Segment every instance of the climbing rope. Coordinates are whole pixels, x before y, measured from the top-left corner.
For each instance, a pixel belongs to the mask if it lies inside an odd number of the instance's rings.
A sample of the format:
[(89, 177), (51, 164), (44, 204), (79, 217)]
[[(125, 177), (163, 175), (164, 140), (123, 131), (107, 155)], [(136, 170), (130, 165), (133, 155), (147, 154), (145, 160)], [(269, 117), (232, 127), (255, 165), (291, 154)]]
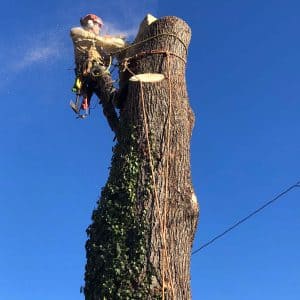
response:
[(105, 75), (106, 74), (110, 74), (110, 71), (109, 70), (112, 64), (112, 57), (113, 56), (109, 55), (109, 62), (106, 68), (104, 69), (106, 70), (100, 71), (96, 69), (96, 70), (98, 73), (98, 74), (92, 70), (94, 69), (92, 68), (91, 72), (92, 76), (96, 78), (97, 77), (101, 77)]
[(173, 52), (168, 51), (164, 50), (155, 49), (155, 50), (142, 51), (130, 57), (126, 57), (123, 61), (125, 61), (127, 62), (131, 60), (138, 59), (144, 56), (155, 54), (162, 54), (171, 55), (176, 57), (183, 61), (185, 64), (186, 62), (186, 60), (182, 57)]
[[(169, 172), (170, 150), (170, 144), (171, 124), (172, 102), (172, 89), (171, 82), (170, 61), (170, 52), (166, 52), (167, 58), (167, 68), (169, 93), (169, 97), (167, 121), (167, 129), (166, 138), (167, 142), (166, 153), (166, 161), (165, 182), (166, 180), (165, 187), (165, 194), (164, 211), (164, 222), (163, 227), (164, 233), (164, 237), (166, 237), (167, 226), (166, 221), (167, 223), (167, 213), (168, 209), (167, 204), (168, 204), (169, 186)], [(171, 288), (173, 299), (175, 298), (174, 296), (175, 292), (174, 291), (173, 280), (172, 275), (170, 269), (170, 258), (168, 252), (167, 245), (165, 245), (165, 255), (167, 262), (168, 269), (168, 273), (170, 280)]]
[[(172, 52), (164, 50), (148, 50), (150, 51), (145, 51), (138, 53), (133, 56), (124, 58), (120, 65), (122, 68), (119, 70), (122, 72), (128, 71), (132, 76), (136, 76), (137, 74), (134, 73), (129, 67), (130, 62), (139, 58), (146, 55), (157, 54), (163, 54), (169, 57), (170, 56), (174, 56), (178, 58), (184, 62), (185, 64), (186, 62), (186, 60), (182, 57)], [(167, 62), (169, 59), (168, 57)], [(169, 74), (168, 77), (170, 78)], [(178, 73), (177, 76), (179, 76)]]
[(158, 37), (163, 36), (171, 36), (175, 37), (178, 41), (180, 41), (183, 46), (185, 49), (186, 55), (187, 53), (187, 47), (185, 43), (176, 35), (172, 33), (162, 33), (150, 37), (138, 42), (134, 43), (133, 43), (129, 45), (128, 46), (116, 51), (112, 52), (111, 55), (114, 56), (117, 54), (121, 53), (144, 43)]
[[(138, 78), (141, 91), (141, 100), (143, 115), (143, 120), (147, 146), (147, 150), (150, 168), (155, 202), (157, 208), (160, 226), (160, 232), (162, 247), (161, 258), (161, 265), (162, 273), (161, 271), (162, 283), (162, 300), (165, 300), (165, 294), (166, 282), (165, 273), (168, 274), (172, 296), (172, 299), (175, 299), (175, 294), (173, 282), (173, 277), (171, 276), (170, 263), (170, 259), (167, 246), (166, 233), (167, 235), (167, 216), (169, 189), (169, 173), (170, 151), (171, 116), (172, 110), (172, 90), (171, 81), (170, 60), (170, 56), (176, 57), (186, 63), (186, 60), (182, 57), (170, 51), (156, 49), (154, 50), (142, 51), (132, 56), (124, 58), (120, 65), (121, 66), (120, 71), (124, 72), (128, 71), (132, 76), (136, 76), (129, 66), (130, 62), (141, 58), (148, 55), (159, 54), (164, 54), (167, 58), (167, 68), (168, 88), (169, 92), (168, 99), (167, 127), (166, 134), (166, 158), (165, 179), (165, 199), (163, 207), (161, 212), (158, 194), (158, 190), (154, 172), (153, 157), (151, 151), (151, 146), (149, 136), (149, 126), (145, 106), (145, 102), (143, 88), (143, 82)], [(119, 50), (111, 53), (111, 57), (135, 47), (160, 36), (172, 36), (179, 40), (184, 47), (184, 48), (187, 55), (187, 47), (183, 41), (176, 35), (171, 33), (162, 33), (150, 37)]]
[[(139, 80), (141, 92), (141, 98), (143, 114), (143, 119), (146, 138), (149, 163), (150, 167), (151, 175), (153, 183), (153, 187), (155, 203), (158, 211), (160, 228), (161, 229), (160, 233), (162, 244), (162, 259), (161, 266), (162, 270), (161, 274), (162, 278), (162, 300), (165, 300), (165, 266), (165, 252), (164, 250), (166, 246), (166, 241), (165, 232), (163, 228), (165, 222), (162, 217), (162, 213), (160, 209), (159, 199), (158, 197), (157, 186), (154, 172), (153, 159), (151, 151), (151, 148), (149, 136), (149, 130), (146, 111), (145, 108), (145, 103), (143, 89), (143, 84), (141, 80)], [(133, 75), (134, 77), (134, 73), (132, 73)]]
[[(165, 180), (165, 198), (164, 205), (161, 212), (160, 207), (158, 196), (156, 179), (155, 178), (153, 162), (153, 157), (151, 151), (151, 146), (149, 136), (149, 126), (145, 106), (145, 102), (143, 88), (143, 82), (138, 79), (140, 85), (141, 93), (141, 100), (143, 115), (143, 119), (146, 138), (148, 156), (150, 167), (151, 174), (153, 185), (154, 197), (156, 205), (158, 209), (158, 213), (160, 225), (160, 232), (162, 244), (161, 260), (162, 278), (162, 300), (165, 300), (165, 290), (166, 286), (165, 277), (165, 273), (167, 273), (169, 278), (170, 285), (170, 289), (172, 294), (173, 299), (175, 299), (175, 294), (173, 282), (173, 278), (171, 274), (170, 267), (170, 260), (168, 251), (166, 238), (167, 230), (167, 217), (169, 189), (169, 172), (170, 150), (171, 117), (172, 109), (172, 88), (171, 81), (170, 60), (170, 56), (175, 54), (174, 53), (162, 50), (152, 50), (150, 54), (165, 54), (167, 58), (167, 67), (168, 89), (169, 92), (168, 99), (167, 128), (166, 133), (166, 159)], [(134, 56), (130, 58), (126, 58), (123, 62), (123, 67), (122, 72), (128, 71), (132, 76), (137, 76), (129, 67), (129, 61), (140, 57), (145, 54), (143, 53)], [(177, 54), (175, 56), (180, 58)]]

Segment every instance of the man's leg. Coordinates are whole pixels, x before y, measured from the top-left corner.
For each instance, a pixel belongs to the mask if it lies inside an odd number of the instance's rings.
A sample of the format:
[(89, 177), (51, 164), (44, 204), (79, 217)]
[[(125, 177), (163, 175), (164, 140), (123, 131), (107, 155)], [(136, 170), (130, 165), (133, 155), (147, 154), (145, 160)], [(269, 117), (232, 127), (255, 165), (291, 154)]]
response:
[(113, 97), (116, 92), (116, 88), (113, 85), (113, 81), (110, 73), (104, 70), (103, 71), (99, 76), (95, 78), (96, 82), (95, 89), (101, 96), (100, 98), (103, 103), (106, 102), (111, 102), (111, 101)]
[(104, 74), (104, 76), (98, 77), (96, 77), (93, 81), (90, 86), (91, 90), (93, 90), (99, 99), (99, 102), (102, 106), (104, 115), (107, 119), (110, 127), (114, 132), (118, 132), (118, 126), (119, 122), (117, 114), (111, 100), (111, 98), (115, 90), (113, 86), (113, 82), (110, 75), (108, 74)]

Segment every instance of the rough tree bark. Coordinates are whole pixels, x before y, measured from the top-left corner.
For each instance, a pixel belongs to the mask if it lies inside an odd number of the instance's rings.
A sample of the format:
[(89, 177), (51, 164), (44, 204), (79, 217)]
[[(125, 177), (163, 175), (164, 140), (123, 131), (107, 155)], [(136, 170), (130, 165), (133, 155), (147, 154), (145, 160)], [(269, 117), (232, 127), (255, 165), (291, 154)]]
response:
[[(92, 223), (87, 230), (89, 238), (86, 244), (87, 258), (84, 293), (87, 300), (110, 299), (191, 299), (190, 282), (190, 254), (198, 217), (198, 203), (192, 187), (190, 164), (190, 139), (195, 117), (189, 105), (185, 79), (186, 56), (191, 34), (190, 29), (184, 21), (175, 17), (164, 17), (141, 29), (134, 43), (118, 58), (122, 60), (121, 79), (121, 88), (126, 92), (120, 113), (120, 124), (113, 155), (109, 178), (102, 191), (98, 206), (93, 212)], [(164, 80), (153, 82), (134, 80), (133, 75), (146, 73), (164, 74)]]

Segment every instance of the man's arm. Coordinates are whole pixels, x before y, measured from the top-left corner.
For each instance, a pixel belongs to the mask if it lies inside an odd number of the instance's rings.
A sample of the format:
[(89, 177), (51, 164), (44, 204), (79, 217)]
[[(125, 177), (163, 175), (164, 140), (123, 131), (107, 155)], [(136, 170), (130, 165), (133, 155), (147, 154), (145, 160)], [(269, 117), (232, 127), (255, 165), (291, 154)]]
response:
[(125, 40), (119, 37), (109, 36), (100, 36), (98, 37), (97, 38), (97, 46), (103, 47), (104, 50), (108, 52), (112, 52), (112, 51), (124, 48), (126, 45)]
[(123, 48), (126, 46), (125, 40), (119, 37), (109, 36), (97, 36), (93, 33), (83, 29), (80, 27), (76, 27), (71, 29), (70, 34), (73, 41), (80, 40), (90, 40), (95, 42), (96, 46), (102, 48), (108, 52)]
[(75, 27), (70, 30), (71, 39), (72, 38), (74, 40), (79, 39), (94, 40), (96, 39), (96, 35), (93, 33), (83, 29), (84, 28), (79, 27)]

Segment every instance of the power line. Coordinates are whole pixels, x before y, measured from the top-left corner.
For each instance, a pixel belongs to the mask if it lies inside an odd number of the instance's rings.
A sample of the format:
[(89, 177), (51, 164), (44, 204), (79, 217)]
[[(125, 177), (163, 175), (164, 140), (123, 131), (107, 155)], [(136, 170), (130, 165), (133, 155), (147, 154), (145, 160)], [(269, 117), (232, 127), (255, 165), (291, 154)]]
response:
[(257, 214), (283, 196), (288, 193), (295, 188), (299, 188), (300, 186), (300, 181), (296, 182), (298, 183), (292, 185), (282, 192), (280, 193), (271, 200), (267, 202), (260, 207), (255, 210), (245, 217), (238, 221), (233, 225), (224, 231), (213, 238), (211, 240), (204, 244), (199, 248), (193, 251), (192, 254), (193, 255), (199, 252), (200, 251), (213, 243), (240, 225), (245, 222), (252, 217)]

